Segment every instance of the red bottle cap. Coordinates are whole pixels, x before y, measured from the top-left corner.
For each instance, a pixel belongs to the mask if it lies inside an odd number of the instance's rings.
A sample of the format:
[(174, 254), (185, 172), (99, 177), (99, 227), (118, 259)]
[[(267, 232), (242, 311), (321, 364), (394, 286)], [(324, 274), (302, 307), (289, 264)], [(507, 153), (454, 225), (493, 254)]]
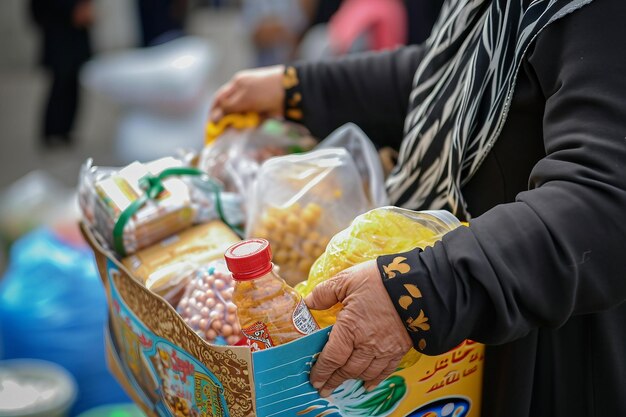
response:
[(234, 244), (228, 248), (225, 254), (226, 263), (235, 280), (244, 281), (255, 279), (267, 274), (272, 270), (273, 266), (271, 261), (272, 257), (271, 249), (268, 241), (264, 239), (251, 239)]

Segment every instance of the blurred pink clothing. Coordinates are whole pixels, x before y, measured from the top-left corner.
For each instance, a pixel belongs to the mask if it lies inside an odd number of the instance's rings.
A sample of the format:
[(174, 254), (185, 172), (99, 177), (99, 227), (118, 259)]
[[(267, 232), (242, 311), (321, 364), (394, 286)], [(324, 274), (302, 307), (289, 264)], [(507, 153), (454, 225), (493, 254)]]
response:
[(407, 35), (407, 17), (406, 10), (401, 0), (345, 0), (340, 8), (329, 23), (329, 30), (330, 40), (333, 50), (337, 54), (344, 54), (350, 51), (351, 47), (361, 36), (365, 35), (370, 50), (377, 50), (390, 49), (406, 43)]

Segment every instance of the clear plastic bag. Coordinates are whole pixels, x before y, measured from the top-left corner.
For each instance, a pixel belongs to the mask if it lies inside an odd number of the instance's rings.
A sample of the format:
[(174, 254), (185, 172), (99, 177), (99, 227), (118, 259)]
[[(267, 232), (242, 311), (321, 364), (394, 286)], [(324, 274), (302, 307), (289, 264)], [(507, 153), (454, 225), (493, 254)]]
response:
[[(311, 293), (316, 285), (333, 277), (342, 271), (352, 266), (384, 255), (405, 252), (417, 247), (422, 248), (431, 246), (448, 232), (460, 226), (461, 222), (448, 211), (425, 211), (417, 212), (395, 207), (385, 207), (372, 210), (354, 219), (350, 226), (333, 237), (322, 256), (319, 257), (310, 270), (308, 280), (297, 285), (296, 289), (303, 297)], [(322, 329), (335, 323), (336, 317), (342, 306), (339, 304), (327, 310), (311, 312)], [(413, 365), (419, 360), (421, 354), (412, 348), (403, 358), (398, 367), (403, 369)]]
[(340, 148), (328, 148), (297, 155), (293, 155), (267, 160), (262, 166), (248, 203), (248, 218), (246, 236), (253, 238), (264, 238), (269, 240), (273, 249), (274, 261), (280, 268), (280, 275), (292, 286), (306, 279), (313, 263), (324, 251), (331, 237), (336, 233), (349, 225), (356, 216), (372, 208), (361, 185), (362, 181), (354, 162), (347, 150)]
[[(180, 160), (169, 157), (143, 164), (135, 162), (121, 169), (95, 167), (89, 159), (81, 169), (79, 181), (79, 202), (84, 219), (93, 227), (109, 246), (122, 256), (136, 252), (197, 223), (204, 222), (221, 217), (216, 202), (216, 193), (219, 194), (219, 185), (196, 175), (174, 175), (159, 179), (156, 186), (149, 181), (168, 170), (186, 168)], [(153, 189), (162, 186), (161, 192), (155, 193), (154, 199), (148, 199), (127, 221), (120, 236), (116, 236), (116, 226), (126, 209)]]
[(240, 341), (242, 334), (236, 312), (237, 308), (232, 301), (234, 283), (231, 275), (224, 262), (220, 260), (211, 263), (198, 270), (187, 286), (184, 294), (178, 305), (177, 310), (189, 326), (201, 337), (209, 343), (220, 345), (233, 345)]
[(384, 172), (380, 157), (374, 145), (365, 133), (356, 125), (352, 123), (348, 123), (337, 129), (319, 144), (316, 149), (336, 148), (339, 147), (346, 149), (354, 160), (363, 181), (363, 186), (367, 195), (374, 207), (382, 207), (389, 204), (389, 199), (386, 190)]
[[(226, 126), (221, 127), (217, 133), (210, 132), (213, 139), (213, 135), (219, 135), (215, 141), (207, 145), (202, 152), (198, 166), (212, 177), (217, 179), (223, 183), (226, 191), (246, 195), (251, 185), (256, 178), (261, 164), (271, 157), (287, 155), (293, 153), (306, 151), (312, 149), (316, 142), (302, 126), (295, 124), (274, 119), (268, 119), (256, 127), (251, 128), (243, 124), (243, 128), (239, 128), (235, 118), (230, 127)], [(231, 115), (233, 117), (246, 118), (250, 115)]]
[(81, 81), (87, 88), (105, 95), (122, 104), (154, 109), (170, 114), (180, 114), (187, 113), (198, 106), (208, 92), (208, 82), (211, 72), (217, 61), (214, 47), (205, 38), (186, 36), (171, 41), (161, 45), (105, 54), (87, 63), (81, 75)]
[[(340, 272), (352, 266), (384, 255), (405, 252), (418, 247), (422, 248), (433, 245), (437, 241), (445, 234), (461, 225), (460, 221), (447, 211), (425, 211), (417, 212), (395, 207), (384, 207), (372, 210), (359, 216), (344, 230), (338, 233), (332, 238), (325, 251), (315, 262), (310, 271), (307, 281), (303, 282), (296, 286), (296, 290), (304, 296), (308, 295), (316, 285), (335, 276)], [(334, 324), (339, 305), (329, 310), (313, 313), (321, 328)]]
[(217, 221), (207, 223), (194, 226), (140, 251), (122, 260), (123, 264), (128, 268), (134, 278), (141, 282), (153, 292), (161, 296), (172, 305), (176, 306), (183, 295), (185, 288), (199, 270), (204, 269), (205, 265), (216, 259), (221, 259), (224, 253), (229, 246), (240, 240), (224, 223)]

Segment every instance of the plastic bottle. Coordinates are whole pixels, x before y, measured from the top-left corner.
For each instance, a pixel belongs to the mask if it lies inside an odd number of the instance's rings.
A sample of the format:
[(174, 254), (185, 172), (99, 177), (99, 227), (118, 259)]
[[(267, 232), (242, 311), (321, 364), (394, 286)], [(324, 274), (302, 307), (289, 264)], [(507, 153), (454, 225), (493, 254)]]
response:
[(286, 343), (303, 336), (315, 332), (319, 328), (300, 295), (283, 280), (276, 272), (272, 260), (271, 248), (268, 241), (264, 239), (251, 239), (232, 245), (225, 254), (226, 263), (233, 276), (235, 283), (233, 301), (237, 306), (237, 312), (243, 333), (248, 345), (254, 350), (261, 350)]

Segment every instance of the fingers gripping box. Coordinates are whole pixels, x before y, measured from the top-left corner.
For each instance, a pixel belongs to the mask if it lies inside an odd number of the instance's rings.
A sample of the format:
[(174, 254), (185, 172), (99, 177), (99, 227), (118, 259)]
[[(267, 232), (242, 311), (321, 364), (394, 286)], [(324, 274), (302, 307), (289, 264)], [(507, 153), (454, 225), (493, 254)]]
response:
[(165, 300), (149, 291), (131, 276), (115, 256), (100, 245), (87, 227), (83, 224), (83, 231), (94, 251), (99, 271), (107, 293), (109, 316), (106, 332), (108, 362), (110, 369), (136, 403), (151, 417), (219, 417), (223, 416), (296, 417), (372, 416), (459, 417), (479, 417), (484, 347), (468, 340), (446, 354), (434, 357), (421, 356), (415, 364), (405, 369), (398, 370), (371, 392), (366, 392), (361, 381), (347, 381), (326, 398), (321, 398), (308, 381), (310, 368), (325, 344), (331, 329), (327, 328), (287, 344), (270, 349), (252, 353), (247, 346), (212, 346), (200, 338)]

